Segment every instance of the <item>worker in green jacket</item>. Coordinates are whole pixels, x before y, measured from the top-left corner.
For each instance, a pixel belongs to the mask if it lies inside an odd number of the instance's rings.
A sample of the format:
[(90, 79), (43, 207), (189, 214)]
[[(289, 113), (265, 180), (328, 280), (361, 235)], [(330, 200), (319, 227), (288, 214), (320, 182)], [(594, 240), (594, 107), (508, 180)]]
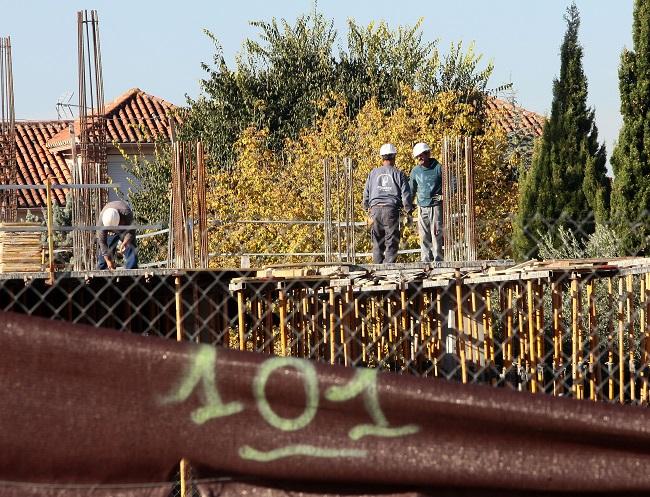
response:
[(442, 204), (442, 166), (437, 160), (431, 157), (431, 149), (426, 143), (420, 142), (414, 146), (412, 154), (418, 163), (410, 173), (410, 185), (412, 196), (417, 201), (418, 211), (418, 228), (420, 240), (421, 256), (422, 262), (443, 261)]

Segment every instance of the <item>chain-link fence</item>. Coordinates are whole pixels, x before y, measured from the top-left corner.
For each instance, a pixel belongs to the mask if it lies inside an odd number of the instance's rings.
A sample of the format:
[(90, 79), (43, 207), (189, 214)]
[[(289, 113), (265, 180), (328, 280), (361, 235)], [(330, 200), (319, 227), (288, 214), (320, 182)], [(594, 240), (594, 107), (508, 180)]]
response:
[[(516, 264), (510, 260), (486, 260), (467, 262), (409, 263), (376, 266), (336, 262), (308, 262), (255, 269), (175, 270), (169, 269), (0, 274), (0, 310), (170, 339), (191, 341), (266, 354), (285, 355), (354, 367), (365, 367), (400, 373), (602, 402), (647, 406), (650, 357), (650, 258), (589, 258), (586, 248), (566, 239), (554, 253), (550, 241), (539, 252), (550, 260)], [(190, 464), (177, 477), (171, 495), (199, 495)], [(560, 259), (566, 255), (580, 258)]]
[(371, 367), (407, 374), (436, 377), (594, 400), (642, 404), (648, 401), (648, 365), (650, 353), (648, 279), (650, 260), (630, 258), (538, 262), (515, 265), (501, 261), (468, 263), (406, 264), (390, 266), (362, 266), (343, 264), (320, 264), (274, 267), (263, 270), (187, 271), (166, 270), (74, 273), (58, 276), (51, 285), (47, 273), (5, 274), (0, 279), (0, 309), (140, 334), (192, 341), (269, 354), (287, 355), (355, 367)]

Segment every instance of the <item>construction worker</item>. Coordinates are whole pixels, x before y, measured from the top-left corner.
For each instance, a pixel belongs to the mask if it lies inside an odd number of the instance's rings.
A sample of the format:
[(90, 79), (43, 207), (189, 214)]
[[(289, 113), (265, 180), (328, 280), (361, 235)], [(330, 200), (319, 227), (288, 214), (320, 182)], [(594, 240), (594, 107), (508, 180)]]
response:
[(400, 211), (402, 207), (410, 216), (413, 209), (411, 193), (407, 176), (394, 166), (397, 151), (394, 145), (386, 142), (380, 149), (382, 164), (371, 171), (366, 181), (363, 198), (363, 206), (372, 222), (371, 235), (373, 250), (373, 263), (378, 264), (395, 262), (399, 246), (400, 236), (399, 223)]
[[(112, 270), (116, 269), (115, 259), (116, 251), (124, 256), (124, 269), (137, 269), (137, 255), (135, 230), (124, 230), (117, 229), (113, 230), (97, 230), (98, 254), (97, 269), (102, 270), (108, 269)], [(133, 213), (128, 203), (121, 201), (113, 201), (107, 203), (102, 210), (100, 214), (100, 226), (107, 227), (111, 227), (128, 226), (133, 224)]]
[(412, 152), (413, 157), (418, 163), (410, 173), (410, 186), (413, 196), (417, 200), (418, 212), (418, 228), (420, 240), (421, 256), (422, 262), (443, 261), (442, 208), (442, 166), (436, 159), (432, 158), (430, 148), (426, 143), (420, 142), (415, 145)]

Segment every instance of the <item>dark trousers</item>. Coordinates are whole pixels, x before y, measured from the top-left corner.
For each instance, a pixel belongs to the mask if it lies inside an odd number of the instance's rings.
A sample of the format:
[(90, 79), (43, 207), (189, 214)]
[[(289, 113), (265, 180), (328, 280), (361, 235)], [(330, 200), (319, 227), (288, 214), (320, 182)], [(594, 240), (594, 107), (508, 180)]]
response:
[(378, 264), (395, 262), (397, 255), (400, 240), (399, 221), (399, 212), (398, 208), (385, 206), (375, 206), (371, 208), (370, 214), (373, 221), (371, 231), (371, 237), (373, 249), (373, 263)]
[[(136, 248), (134, 244), (136, 240), (132, 240), (131, 242), (122, 254), (124, 259), (124, 269), (137, 269), (138, 265)], [(107, 237), (107, 244), (112, 258), (115, 260), (115, 254), (117, 246), (121, 239), (120, 234), (109, 234)], [(98, 250), (97, 267), (98, 270), (106, 270), (108, 267), (103, 255)]]

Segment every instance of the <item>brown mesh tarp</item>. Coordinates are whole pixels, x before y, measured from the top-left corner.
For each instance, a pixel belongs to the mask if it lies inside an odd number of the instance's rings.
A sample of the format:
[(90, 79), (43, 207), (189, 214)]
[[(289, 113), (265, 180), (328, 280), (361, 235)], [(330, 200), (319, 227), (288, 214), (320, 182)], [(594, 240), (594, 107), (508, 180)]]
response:
[(645, 408), (614, 406), (413, 377), (221, 349), (80, 326), (0, 312), (0, 496), (49, 495), (137, 496), (169, 494), (171, 486), (156, 483), (170, 480), (183, 456), (190, 461), (205, 495), (374, 495), (378, 494), (487, 495), (544, 495), (550, 492), (632, 494), (650, 493), (650, 415)]

